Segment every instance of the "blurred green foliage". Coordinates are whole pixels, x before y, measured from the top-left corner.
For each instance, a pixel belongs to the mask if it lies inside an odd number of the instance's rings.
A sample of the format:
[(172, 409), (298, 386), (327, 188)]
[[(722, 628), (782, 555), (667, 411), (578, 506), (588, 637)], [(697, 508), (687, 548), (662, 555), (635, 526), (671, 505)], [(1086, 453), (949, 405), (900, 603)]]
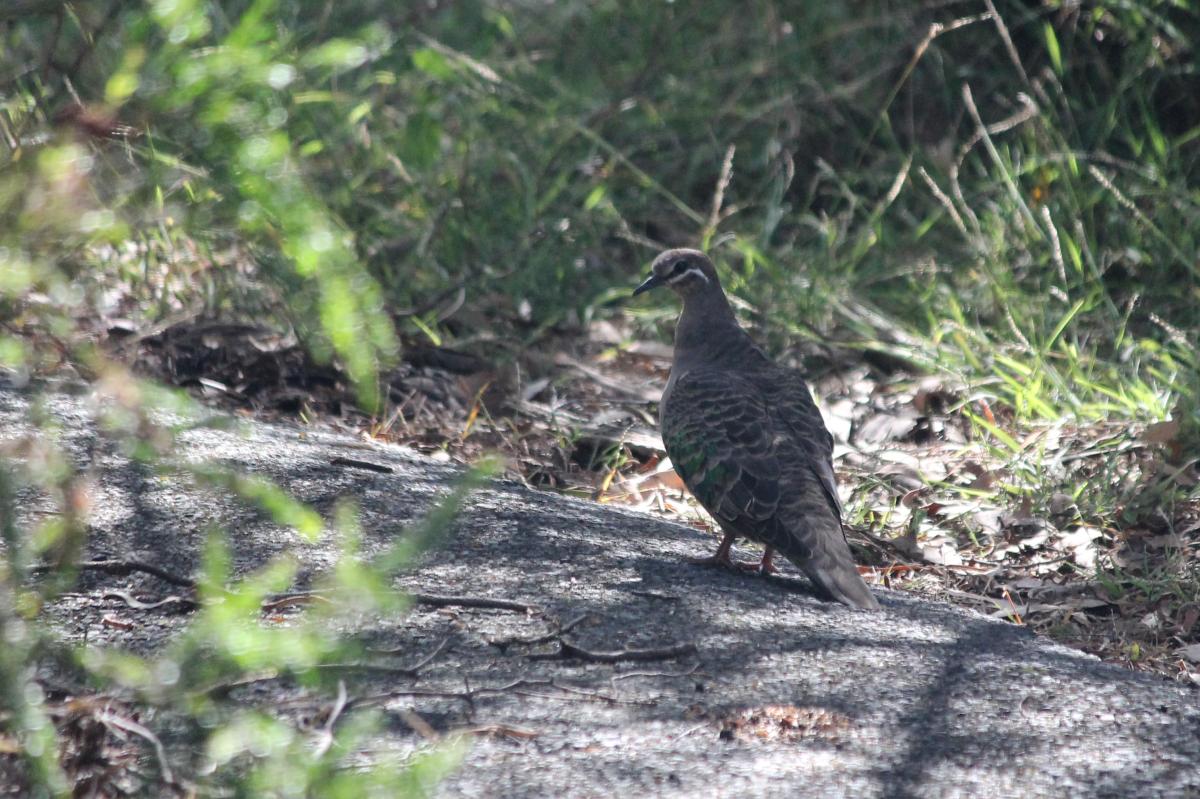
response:
[[(73, 369), (86, 380), (124, 381), (97, 349), (96, 320), (131, 315), (140, 326), (193, 315), (270, 318), (295, 329), (320, 360), (337, 360), (368, 408), (378, 407), (377, 371), (398, 356), (398, 329), (441, 340), (493, 337), (525, 346), (550, 327), (579, 327), (625, 294), (658, 246), (691, 245), (712, 249), (774, 348), (817, 335), (943, 373), (1024, 421), (1177, 418), (1183, 451), (1200, 444), (1195, 343), (1200, 336), (1200, 84), (1196, 55), (1200, 18), (1192, 0), (929, 2), (615, 2), (226, 0), (14, 0), (0, 9), (0, 363), (19, 377)], [(8, 516), (0, 520), (5, 543), (3, 691), (41, 785), (59, 792), (48, 724), (26, 687), (33, 648), (25, 567), (39, 555), (69, 565), (82, 545), (83, 519), (66, 512), (30, 547)], [(76, 472), (49, 446), (21, 467), (70, 511)], [(289, 523), (311, 528), (314, 520), (269, 487), (215, 472), (202, 476), (274, 508)], [(112, 422), (147, 460), (169, 449), (130, 412)], [(233, 723), (219, 747), (234, 759), (246, 735), (271, 723), (251, 718)], [(277, 730), (263, 776), (296, 754), (295, 742)], [(639, 305), (638, 322), (659, 332), (670, 311)], [(314, 664), (328, 651), (310, 640), (297, 657)], [(210, 579), (225, 579), (214, 549)], [(12, 480), (0, 471), (0, 505)]]

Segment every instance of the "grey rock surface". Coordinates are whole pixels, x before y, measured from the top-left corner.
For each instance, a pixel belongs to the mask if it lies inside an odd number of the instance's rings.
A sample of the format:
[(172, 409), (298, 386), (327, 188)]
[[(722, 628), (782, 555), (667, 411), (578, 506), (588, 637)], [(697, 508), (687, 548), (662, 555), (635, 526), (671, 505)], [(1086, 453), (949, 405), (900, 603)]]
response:
[[(462, 767), (437, 789), (440, 795), (472, 797), (615, 796), (710, 797), (1107, 797), (1200, 795), (1200, 710), (1194, 690), (1117, 668), (999, 621), (899, 593), (877, 590), (884, 612), (869, 615), (817, 600), (794, 572), (770, 580), (687, 565), (685, 557), (709, 552), (713, 536), (646, 516), (496, 482), (476, 494), (447, 539), (399, 580), (410, 591), (511, 599), (541, 606), (541, 616), (494, 609), (416, 607), (408, 615), (379, 622), (379, 639), (410, 651), (414, 662), (445, 640), (447, 646), (418, 677), (356, 675), (347, 683), (352, 697), (399, 689), (446, 693), (531, 681), (467, 703), (451, 696), (397, 696), (385, 705), (389, 726), (379, 746), (407, 752), (427, 745), (407, 722), (413, 712), (437, 731), (493, 726), (498, 735), (477, 735)], [(196, 567), (206, 531), (213, 522), (227, 529), (241, 573), (287, 551), (300, 559), (310, 576), (328, 568), (338, 552), (336, 541), (308, 543), (219, 491), (199, 488), (179, 474), (157, 474), (131, 463), (94, 425), (88, 398), (60, 396), (49, 402), (66, 449), (93, 468), (97, 486), (89, 558), (137, 556), (185, 574)], [(382, 548), (450, 488), (458, 472), (402, 449), (309, 429), (254, 423), (233, 431), (198, 429), (184, 434), (183, 458), (213, 459), (268, 476), (326, 514), (344, 497), (360, 503), (366, 547)], [(102, 594), (116, 586), (164, 595), (175, 590), (147, 575), (119, 577), (86, 572), (77, 595), (61, 599), (46, 611), (69, 636), (97, 645), (152, 651), (188, 624), (188, 613), (128, 610)], [(586, 613), (567, 637), (591, 651), (694, 643), (695, 653), (659, 662), (608, 663), (529, 657), (553, 651), (554, 643), (497, 647), (495, 638), (536, 637)], [(0, 442), (26, 432), (26, 398), (0, 387)], [(330, 465), (337, 456), (389, 466), (390, 474)], [(138, 614), (128, 631), (100, 623), (103, 614)], [(246, 699), (269, 702), (285, 689), (265, 686)], [(22, 513), (36, 513), (41, 500), (27, 494)]]

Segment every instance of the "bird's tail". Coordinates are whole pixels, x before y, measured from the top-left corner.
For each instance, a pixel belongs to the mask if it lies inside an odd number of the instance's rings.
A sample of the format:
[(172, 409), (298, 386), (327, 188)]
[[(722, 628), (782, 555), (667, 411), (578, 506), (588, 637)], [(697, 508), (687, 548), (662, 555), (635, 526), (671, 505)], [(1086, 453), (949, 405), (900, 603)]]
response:
[(848, 561), (842, 562), (819, 565), (812, 560), (799, 565), (815, 584), (834, 599), (849, 606), (865, 610), (880, 610), (879, 603), (865, 583), (852, 562)]
[(836, 530), (829, 530), (817, 537), (816, 545), (809, 548), (810, 557), (804, 558), (790, 558), (812, 581), (821, 590), (837, 601), (852, 607), (871, 611), (880, 609), (879, 603), (859, 574), (839, 523)]

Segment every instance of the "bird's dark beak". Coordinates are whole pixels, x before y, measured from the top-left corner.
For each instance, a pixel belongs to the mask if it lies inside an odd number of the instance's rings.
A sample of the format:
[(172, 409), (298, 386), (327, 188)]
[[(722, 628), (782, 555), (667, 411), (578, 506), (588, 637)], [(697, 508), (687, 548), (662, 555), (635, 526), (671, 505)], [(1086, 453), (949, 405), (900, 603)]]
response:
[(653, 274), (637, 287), (631, 296), (634, 297), (658, 287), (666, 283), (658, 274)]

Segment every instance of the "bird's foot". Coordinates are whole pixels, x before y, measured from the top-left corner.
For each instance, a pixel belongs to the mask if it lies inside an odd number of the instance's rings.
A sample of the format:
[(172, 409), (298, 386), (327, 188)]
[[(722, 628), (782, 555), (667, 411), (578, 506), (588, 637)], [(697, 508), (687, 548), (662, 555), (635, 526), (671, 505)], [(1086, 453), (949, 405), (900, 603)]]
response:
[(768, 562), (752, 561), (733, 561), (731, 567), (743, 572), (763, 575), (777, 573), (778, 569)]
[(760, 562), (755, 562), (744, 564), (754, 573), (766, 576), (780, 574), (780, 569), (768, 560)]
[(730, 558), (727, 554), (723, 555), (716, 554), (704, 557), (690, 557), (685, 559), (685, 562), (694, 565), (717, 567), (733, 570), (737, 570), (737, 565)]
[(774, 565), (773, 561), (774, 549), (768, 546), (765, 550), (760, 563), (756, 565), (756, 571), (761, 574), (766, 575), (779, 574), (779, 569)]
[(725, 568), (733, 572), (763, 574), (773, 574), (779, 571), (767, 558), (763, 562), (755, 561), (746, 561), (734, 560), (727, 556), (723, 557), (716, 555), (712, 556), (687, 558), (685, 562), (696, 565)]

